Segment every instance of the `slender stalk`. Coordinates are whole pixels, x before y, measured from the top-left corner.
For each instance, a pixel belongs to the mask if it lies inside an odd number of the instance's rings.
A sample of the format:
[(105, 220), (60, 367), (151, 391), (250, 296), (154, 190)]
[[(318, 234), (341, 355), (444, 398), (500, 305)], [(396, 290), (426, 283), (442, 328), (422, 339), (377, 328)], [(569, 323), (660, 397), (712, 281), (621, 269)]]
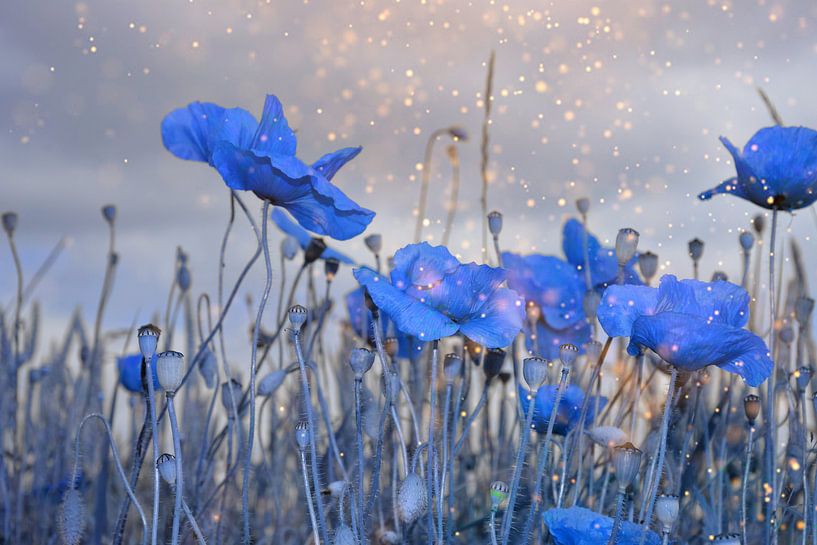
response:
[[(770, 486), (772, 491), (771, 496), (766, 504), (766, 513), (767, 529), (765, 533), (765, 545), (772, 543), (778, 499), (778, 479), (776, 473), (776, 444), (777, 438), (776, 427), (776, 381), (777, 371), (775, 367), (767, 383), (767, 405), (766, 410), (767, 418), (765, 447), (766, 457), (766, 481)], [(776, 357), (775, 349), (777, 336), (775, 331), (776, 309), (774, 265), (775, 261), (775, 248), (778, 212), (776, 206), (772, 211), (772, 221), (769, 248), (769, 283), (768, 288), (770, 317), (769, 350), (773, 363)]]
[(201, 530), (187, 503), (182, 499), (182, 506), (194, 533), (197, 539), (198, 545), (206, 545), (206, 542)]
[(750, 423), (747, 444), (742, 483), (741, 488), (741, 530), (743, 541), (743, 545), (749, 545), (747, 537), (748, 532), (747, 525), (748, 520), (747, 513), (747, 494), (748, 484), (751, 467), (751, 459), (752, 455), (755, 429), (754, 425)]
[(620, 530), (623, 514), (623, 509), (626, 492), (626, 488), (620, 487), (617, 495), (616, 508), (616, 512), (610, 537), (608, 541), (608, 545), (616, 545), (617, 538)]
[(167, 398), (168, 412), (173, 440), (176, 470), (175, 501), (174, 513), (172, 527), (172, 545), (178, 545), (179, 541), (180, 520), (184, 490), (182, 454), (180, 435), (175, 409), (174, 394), (167, 392)]
[(489, 532), (491, 539), (491, 545), (497, 545), (496, 527), (496, 523), (495, 519), (497, 510), (492, 508), (490, 512), (489, 528)]
[(481, 198), (480, 198), (482, 222), (482, 243), (481, 247), (482, 255), (482, 261), (487, 264), (488, 226), (487, 221), (488, 209), (487, 200), (488, 194), (489, 174), (488, 170), (489, 160), (489, 140), (490, 134), (489, 129), (491, 122), (491, 113), (493, 101), (492, 93), (494, 72), (495, 54), (492, 50), (488, 63), (488, 70), (486, 78), (486, 85), (483, 99), (484, 105), (484, 117), (483, 119), (480, 152), (481, 159), (480, 164), (480, 171), (482, 183)]
[(151, 534), (151, 544), (156, 545), (158, 538), (158, 529), (160, 494), (160, 476), (158, 467), (155, 462), (159, 457), (159, 443), (158, 426), (156, 417), (153, 373), (150, 359), (143, 358), (143, 379), (147, 384), (147, 396), (145, 400), (147, 405), (147, 411), (149, 415), (150, 421), (153, 450), (153, 504)]
[(427, 520), (428, 524), (427, 535), (430, 544), (435, 536), (434, 509), (434, 499), (433, 495), (436, 484), (435, 467), (434, 463), (435, 457), (435, 429), (437, 388), (438, 358), (438, 341), (434, 340), (432, 344), (430, 375), (429, 400), (430, 406), (428, 430), (428, 436), (427, 469), (426, 473), (427, 501)]
[(311, 498), (312, 495), (310, 489), (308, 474), (308, 470), (306, 462), (305, 451), (300, 449), (299, 455), (304, 484), (308, 510), (312, 527), (315, 544), (317, 545), (321, 544), (317, 521), (315, 515), (315, 513)]
[[(355, 411), (356, 431), (357, 465), (357, 496), (358, 512), (363, 514), (364, 496), (365, 462), (363, 442), (361, 399), (362, 376), (359, 380), (356, 376), (355, 378), (354, 385)], [(364, 526), (366, 521), (361, 521)], [(365, 535), (365, 530), (361, 535)], [(361, 540), (365, 542), (365, 537)]]

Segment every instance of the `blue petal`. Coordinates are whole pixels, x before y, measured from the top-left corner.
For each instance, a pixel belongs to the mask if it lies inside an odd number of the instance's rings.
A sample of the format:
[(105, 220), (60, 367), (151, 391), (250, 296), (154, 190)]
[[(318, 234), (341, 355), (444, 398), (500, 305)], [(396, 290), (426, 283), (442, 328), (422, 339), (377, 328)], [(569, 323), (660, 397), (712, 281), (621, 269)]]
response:
[[(295, 238), (298, 242), (302, 249), (306, 249), (310, 243), (313, 237), (308, 232), (293, 221), (290, 218), (282, 209), (275, 207), (271, 213), (271, 218), (281, 231)], [(323, 259), (335, 259), (344, 264), (354, 264), (354, 260), (347, 256), (329, 247), (327, 247), (320, 256)]]
[(536, 322), (536, 337), (532, 339), (529, 325), (526, 320), (525, 328), (526, 332), (526, 347), (532, 353), (551, 360), (558, 359), (561, 345), (568, 343), (572, 344), (579, 348), (580, 352), (584, 352), (583, 346), (591, 340), (591, 326), (585, 319), (563, 329), (557, 329), (550, 327), (543, 319)]
[[(579, 423), (581, 415), (581, 408), (584, 402), (585, 392), (577, 385), (568, 385), (560, 400), (553, 432), (558, 435), (566, 435)], [(536, 397), (534, 407), (533, 425), (538, 433), (546, 433), (556, 396), (558, 385), (552, 384), (540, 388)], [(585, 426), (591, 426), (594, 419), (596, 399), (598, 401), (598, 408), (599, 412), (604, 409), (608, 401), (606, 397), (591, 398), (590, 407), (585, 417)], [(519, 384), (518, 389), (519, 397), (525, 416), (530, 406), (529, 397), (531, 392)]]
[[(585, 243), (585, 230), (583, 224), (577, 220), (571, 217), (565, 224), (563, 228), (563, 237), (562, 248), (568, 262), (578, 267), (584, 267), (585, 261), (584, 245)], [(601, 247), (596, 237), (587, 232), (587, 242), (588, 256), (593, 256), (597, 254)]]
[(674, 275), (665, 275), (661, 279), (658, 291), (657, 312), (669, 311), (694, 315), (705, 319), (709, 322), (723, 323), (735, 327), (744, 327), (748, 321), (750, 296), (743, 288), (727, 281), (705, 282), (689, 279), (679, 281)]
[(452, 335), (458, 331), (459, 326), (441, 313), (406, 294), (390, 284), (386, 278), (367, 268), (354, 269), (353, 273), (358, 282), (367, 289), (374, 302), (382, 311), (388, 315), (400, 330), (423, 341), (437, 340)]
[(240, 147), (248, 147), (258, 124), (252, 114), (240, 108), (226, 109), (215, 104), (195, 102), (183, 108), (176, 109), (165, 116), (160, 127), (164, 146), (177, 157), (187, 160), (209, 162), (215, 146), (219, 141), (223, 140)]
[(259, 123), (251, 145), (252, 149), (265, 155), (276, 154), (288, 156), (294, 156), (296, 152), (297, 141), (294, 133), (288, 125), (282, 106), (278, 98), (273, 95), (267, 95), (261, 119)]
[[(613, 249), (602, 247), (596, 237), (587, 233), (588, 260), (591, 276), (591, 282), (594, 287), (602, 289), (614, 283), (618, 277), (618, 262)], [(563, 250), (568, 261), (582, 271), (585, 266), (584, 248), (585, 240), (585, 229), (581, 222), (571, 218), (565, 224), (563, 230)], [(624, 267), (624, 282), (628, 284), (642, 284), (635, 270), (637, 257), (634, 256)]]
[(404, 290), (412, 286), (419, 287), (425, 289), (433, 286), (441, 281), (445, 275), (453, 272), (461, 265), (445, 246), (432, 246), (425, 242), (417, 244), (407, 245), (396, 252), (393, 259), (394, 267), (391, 273), (392, 282), (399, 289)]
[(489, 348), (501, 348), (510, 345), (521, 329), (524, 321), (524, 301), (512, 290), (505, 288), (499, 288), (492, 293), (476, 312), (460, 323), (461, 332), (472, 340)]
[[(543, 513), (543, 518), (551, 536), (555, 541), (556, 545), (604, 545), (609, 541), (613, 525), (613, 519), (585, 508), (575, 506), (567, 509), (551, 509)], [(616, 545), (638, 545), (641, 541), (643, 526), (624, 520), (621, 525), (616, 541)], [(659, 545), (661, 541), (659, 535), (650, 530), (646, 530), (644, 545)]]
[(331, 181), (339, 169), (343, 167), (348, 162), (357, 156), (361, 151), (363, 147), (347, 147), (325, 155), (316, 161), (312, 166), (313, 169), (325, 177), (326, 179)]
[(610, 285), (604, 292), (597, 313), (598, 320), (607, 334), (612, 337), (627, 337), (631, 335), (633, 324), (637, 318), (643, 315), (650, 315), (654, 313), (658, 302), (658, 289), (646, 286), (624, 285)]
[(722, 323), (713, 322), (698, 316), (673, 312), (662, 312), (653, 316), (643, 316), (634, 321), (629, 349), (631, 355), (640, 346), (648, 347), (669, 363), (679, 368), (690, 371), (700, 369), (709, 365), (715, 365), (742, 376), (749, 385), (755, 387), (760, 385), (772, 372), (772, 363), (766, 345), (760, 337), (748, 331)]
[(412, 294), (416, 293), (427, 303), (457, 321), (463, 320), (479, 311), (506, 278), (505, 270), (488, 266), (471, 263), (462, 265), (443, 277), (441, 281), (433, 285), (430, 289), (413, 291)]
[[(142, 358), (142, 354), (133, 354), (116, 358), (117, 362), (120, 384), (127, 390), (133, 393), (142, 393), (141, 372)], [(154, 387), (157, 392), (160, 388), (156, 366), (156, 355), (151, 361), (151, 368), (153, 377)]]
[(739, 183), (737, 178), (729, 178), (717, 186), (704, 192), (699, 193), (698, 198), (701, 200), (709, 200), (714, 196), (720, 194), (731, 194), (744, 199), (750, 199), (750, 196), (746, 192), (743, 185)]

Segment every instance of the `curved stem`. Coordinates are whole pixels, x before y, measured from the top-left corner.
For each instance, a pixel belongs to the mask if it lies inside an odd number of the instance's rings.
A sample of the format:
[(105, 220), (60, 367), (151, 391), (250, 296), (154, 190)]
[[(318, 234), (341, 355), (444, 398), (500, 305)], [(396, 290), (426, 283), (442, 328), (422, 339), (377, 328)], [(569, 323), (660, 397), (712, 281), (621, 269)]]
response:
[(748, 545), (747, 534), (748, 533), (747, 526), (748, 517), (747, 516), (747, 491), (749, 478), (751, 467), (751, 459), (753, 448), (753, 444), (755, 428), (753, 424), (750, 424), (747, 445), (745, 463), (741, 489), (741, 529), (743, 541), (743, 545)]
[(206, 541), (197, 522), (190, 509), (186, 502), (182, 498), (182, 507), (186, 515), (196, 537), (199, 545), (206, 545)]

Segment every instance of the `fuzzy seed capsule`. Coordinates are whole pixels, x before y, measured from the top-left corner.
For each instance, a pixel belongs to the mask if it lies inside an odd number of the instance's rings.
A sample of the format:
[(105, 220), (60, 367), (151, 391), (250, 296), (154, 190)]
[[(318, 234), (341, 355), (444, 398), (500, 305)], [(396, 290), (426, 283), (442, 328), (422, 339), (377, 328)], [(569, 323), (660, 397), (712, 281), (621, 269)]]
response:
[(157, 375), (161, 386), (168, 395), (173, 395), (180, 386), (185, 374), (184, 356), (181, 352), (173, 351), (166, 351), (158, 354), (157, 359)]
[(65, 492), (59, 512), (58, 525), (58, 530), (64, 545), (77, 545), (81, 542), (85, 527), (86, 521), (86, 513), (84, 501), (80, 491), (74, 488), (71, 488)]
[(639, 232), (631, 228), (623, 228), (618, 231), (615, 246), (615, 253), (619, 266), (622, 267), (628, 263), (635, 255), (639, 240)]
[(794, 372), (795, 377), (797, 386), (800, 391), (804, 392), (807, 388), (811, 378), (812, 372), (810, 368), (802, 365), (799, 369)]
[(190, 288), (192, 281), (191, 274), (189, 268), (184, 264), (179, 267), (177, 274), (177, 283), (182, 292), (187, 292)]
[(214, 388), (216, 384), (218, 370), (217, 369), (218, 366), (216, 357), (212, 350), (205, 348), (198, 366), (198, 370), (205, 382), (208, 389)]
[(398, 512), (402, 521), (408, 524), (418, 519), (427, 510), (427, 493), (425, 484), (423, 480), (417, 473), (412, 471), (406, 477), (400, 485), (398, 492), (397, 502)]

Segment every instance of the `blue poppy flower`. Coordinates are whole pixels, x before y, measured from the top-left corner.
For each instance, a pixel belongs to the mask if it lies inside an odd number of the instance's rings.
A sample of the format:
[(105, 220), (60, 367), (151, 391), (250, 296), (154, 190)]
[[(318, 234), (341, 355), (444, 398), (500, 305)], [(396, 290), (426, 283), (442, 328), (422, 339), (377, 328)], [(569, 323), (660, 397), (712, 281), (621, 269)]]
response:
[[(270, 215), (272, 220), (282, 232), (296, 239), (302, 250), (305, 250), (309, 245), (313, 237), (304, 229), (292, 220), (288, 214), (279, 208), (274, 208)], [(327, 246), (321, 254), (321, 259), (335, 259), (342, 263), (351, 265), (355, 262), (349, 257)]]
[[(360, 287), (348, 293), (345, 299), (351, 327), (357, 336), (366, 340), (369, 344), (374, 345), (374, 324), (371, 313), (365, 304), (365, 295), (364, 288)], [(381, 329), (385, 337), (392, 336), (396, 338), (398, 343), (398, 349), (397, 358), (413, 358), (422, 351), (423, 343), (399, 330), (384, 312), (381, 312)]]
[(373, 219), (375, 213), (359, 206), (330, 182), (339, 169), (358, 154), (362, 147), (345, 148), (323, 156), (310, 166), (295, 157), (297, 143), (295, 134), (289, 127), (280, 102), (275, 96), (268, 94), (260, 122), (256, 122), (250, 113), (240, 108), (226, 109), (214, 104), (196, 102), (167, 114), (162, 123), (162, 136), (165, 147), (178, 158), (207, 162), (218, 170), (227, 185), (232, 189), (252, 191), (259, 197), (288, 210), (303, 227), (313, 232), (342, 240), (348, 239), (361, 233)]
[[(563, 393), (560, 400), (553, 431), (556, 435), (566, 435), (580, 422), (581, 410), (585, 397), (585, 392), (578, 385), (569, 384)], [(534, 403), (533, 425), (538, 433), (546, 433), (555, 400), (558, 387), (556, 384), (542, 386), (537, 393)], [(526, 417), (531, 403), (529, 390), (519, 384), (518, 391), (521, 406)], [(596, 398), (598, 401), (598, 410), (600, 411), (606, 406), (608, 399), (602, 395), (591, 399), (591, 408), (594, 408)], [(585, 419), (585, 427), (591, 426), (594, 420), (594, 410), (588, 410)]]
[(500, 286), (508, 277), (505, 270), (475, 263), (462, 264), (442, 246), (433, 247), (426, 243), (405, 246), (395, 254), (391, 281), (367, 268), (354, 269), (354, 274), (359, 283), (366, 288), (377, 306), (393, 320), (399, 330), (422, 341), (436, 340), (460, 332), (472, 340), (491, 348), (508, 346), (521, 329), (524, 319), (524, 302), (515, 291)]
[[(591, 276), (591, 283), (595, 289), (602, 290), (609, 285), (616, 283), (618, 276), (618, 263), (614, 248), (606, 248), (601, 245), (596, 237), (588, 233), (586, 239), (588, 260)], [(584, 251), (585, 239), (585, 230), (583, 225), (580, 221), (570, 218), (563, 227), (563, 251), (568, 262), (583, 272), (585, 265), (585, 255)], [(636, 254), (624, 267), (624, 284), (642, 284), (635, 268), (638, 259)]]
[[(543, 513), (543, 518), (551, 536), (557, 545), (598, 545), (607, 543), (610, 538), (614, 522), (612, 518), (603, 515), (585, 508), (575, 506), (567, 509), (553, 508)], [(644, 530), (643, 526), (624, 520), (622, 520), (616, 541), (617, 545), (638, 545), (641, 541)], [(645, 545), (660, 545), (661, 539), (654, 531), (646, 530)]]
[(743, 288), (725, 281), (705, 282), (693, 280), (679, 280), (671, 275), (664, 275), (658, 288), (639, 286), (610, 286), (604, 293), (598, 312), (599, 322), (609, 336), (630, 336), (628, 352), (634, 356), (644, 347), (649, 348), (670, 364), (685, 370), (696, 370), (713, 364), (741, 376), (751, 387), (759, 386), (771, 373), (773, 364), (765, 344), (757, 335), (744, 329), (749, 317), (749, 296)]
[[(119, 380), (121, 385), (127, 390), (133, 393), (142, 393), (141, 372), (142, 358), (142, 354), (133, 354), (116, 358), (119, 372)], [(153, 377), (154, 388), (158, 391), (160, 387), (157, 374), (156, 363), (156, 358), (155, 354), (151, 361), (151, 366)]]
[(719, 138), (733, 158), (737, 176), (726, 180), (716, 187), (699, 194), (699, 199), (707, 200), (718, 194), (732, 194), (762, 207), (789, 210), (802, 208), (811, 205), (817, 198), (817, 131), (803, 127), (785, 127), (775, 126), (762, 129), (755, 133), (745, 146), (742, 153), (725, 137)]
[(502, 255), (504, 267), (508, 270), (508, 286), (524, 297), (528, 307), (535, 306), (539, 311), (539, 317), (532, 328), (529, 320), (525, 320), (526, 343), (529, 350), (551, 360), (557, 358), (560, 346), (565, 343), (571, 343), (581, 348), (591, 337), (591, 330), (583, 309), (583, 299), (585, 291), (584, 278), (573, 265), (553, 256), (546, 256), (534, 254), (526, 256), (506, 252)]

